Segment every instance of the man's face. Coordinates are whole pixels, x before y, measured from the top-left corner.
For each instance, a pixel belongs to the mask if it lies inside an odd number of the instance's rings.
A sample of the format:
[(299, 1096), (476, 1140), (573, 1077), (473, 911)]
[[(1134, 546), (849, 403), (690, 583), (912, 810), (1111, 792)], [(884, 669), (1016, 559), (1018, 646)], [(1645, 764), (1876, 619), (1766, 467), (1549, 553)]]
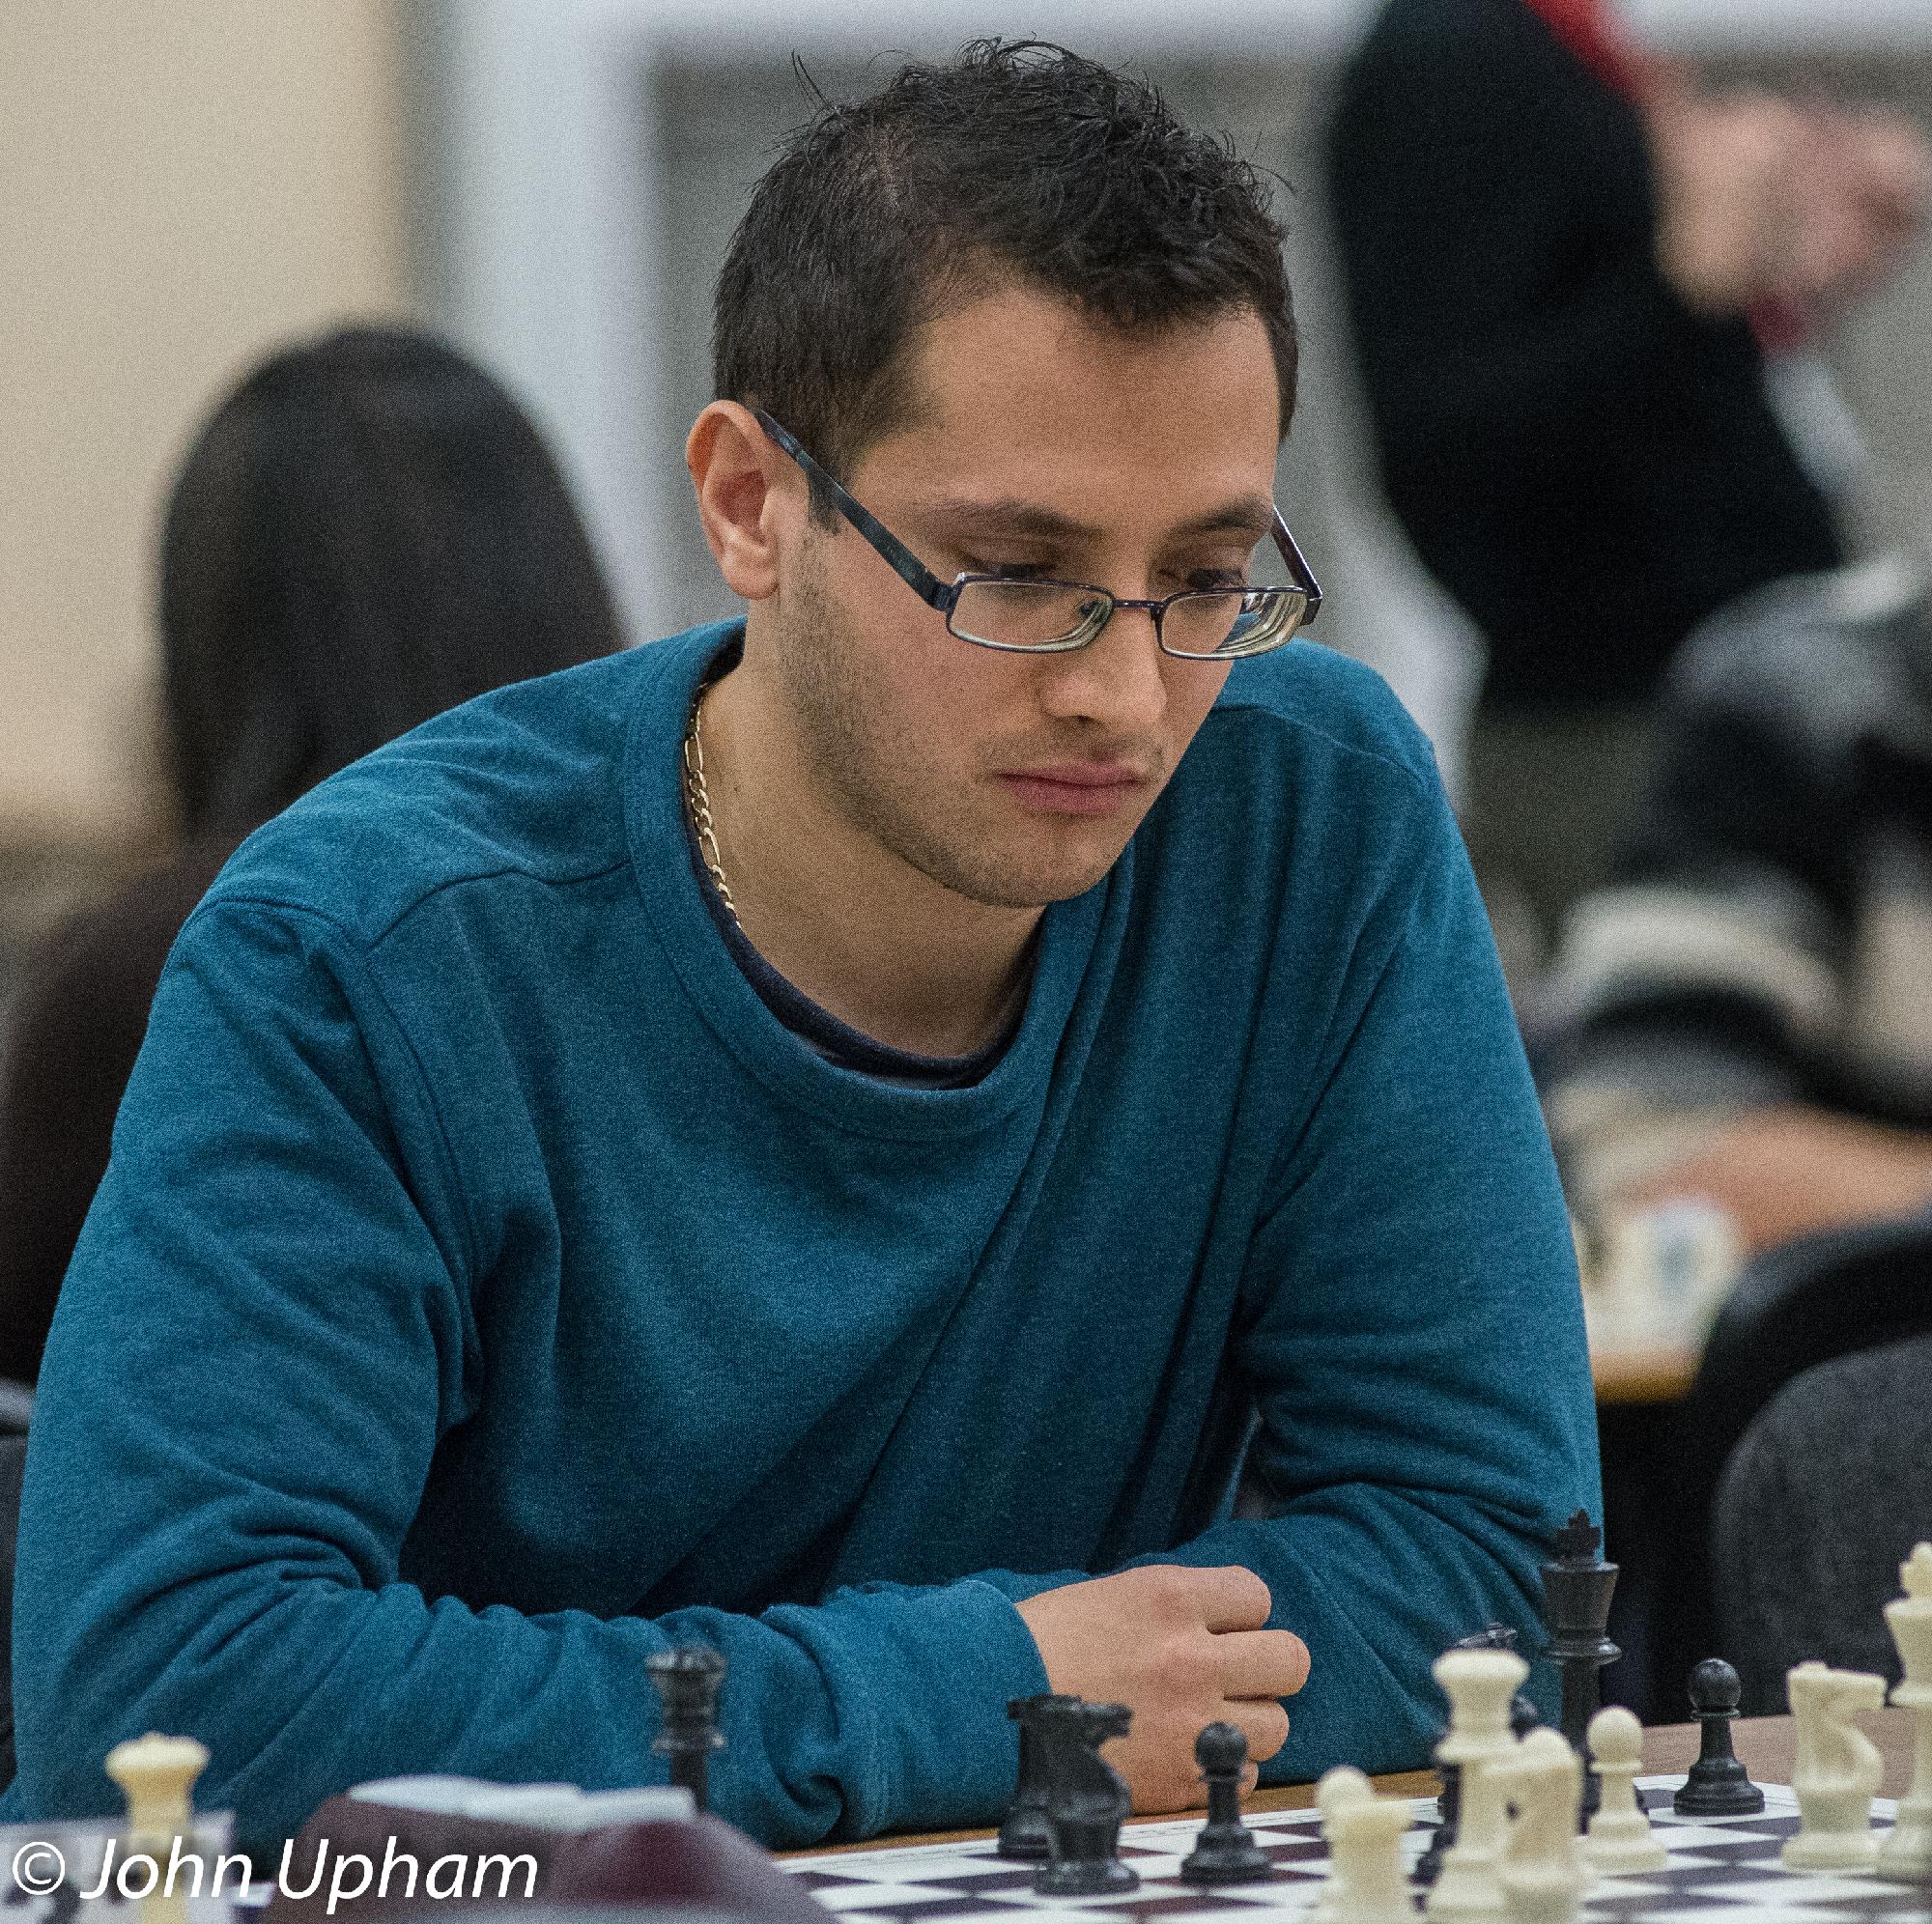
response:
[[(809, 523), (769, 605), (768, 632), (808, 768), (854, 826), (922, 873), (976, 902), (1028, 908), (1081, 893), (1103, 877), (1164, 785), (1225, 681), (1230, 665), (1163, 655), (1145, 610), (1121, 610), (1084, 650), (1034, 656), (996, 652), (960, 641), (842, 521), (834, 531)], [(1279, 397), (1267, 334), (1258, 316), (1244, 312), (1170, 332), (1128, 334), (1092, 325), (1067, 304), (1037, 292), (1006, 287), (923, 327), (910, 365), (911, 418), (864, 452), (849, 489), (943, 580), (963, 572), (1015, 572), (1103, 586), (1121, 597), (1147, 598), (1248, 580), (1250, 559), (1269, 526)]]

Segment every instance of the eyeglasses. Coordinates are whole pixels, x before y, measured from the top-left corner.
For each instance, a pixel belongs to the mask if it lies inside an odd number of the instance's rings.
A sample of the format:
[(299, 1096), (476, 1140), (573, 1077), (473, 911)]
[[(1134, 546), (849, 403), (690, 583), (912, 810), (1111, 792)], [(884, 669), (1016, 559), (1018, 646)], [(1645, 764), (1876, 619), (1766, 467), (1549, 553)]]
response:
[(921, 600), (943, 615), (951, 635), (980, 646), (1010, 652), (1067, 652), (1094, 642), (1119, 608), (1142, 608), (1150, 613), (1161, 651), (1181, 659), (1223, 660), (1258, 655), (1286, 643), (1317, 618), (1322, 592), (1278, 509), (1273, 512), (1272, 538), (1294, 582), (1287, 586), (1236, 586), (1186, 590), (1156, 600), (1122, 598), (1094, 585), (964, 572), (949, 583), (941, 580), (813, 459), (788, 431), (759, 408), (750, 410), (769, 437), (786, 453)]

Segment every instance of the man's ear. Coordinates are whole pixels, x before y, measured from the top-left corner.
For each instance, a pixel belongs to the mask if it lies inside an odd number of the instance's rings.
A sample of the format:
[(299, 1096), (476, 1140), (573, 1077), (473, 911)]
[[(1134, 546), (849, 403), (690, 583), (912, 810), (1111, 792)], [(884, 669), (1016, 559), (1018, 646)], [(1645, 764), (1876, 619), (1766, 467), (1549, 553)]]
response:
[(774, 595), (779, 585), (779, 534), (785, 518), (805, 510), (805, 482), (745, 407), (722, 399), (709, 404), (697, 417), (688, 437), (685, 455), (706, 538), (725, 582), (742, 600), (758, 601)]

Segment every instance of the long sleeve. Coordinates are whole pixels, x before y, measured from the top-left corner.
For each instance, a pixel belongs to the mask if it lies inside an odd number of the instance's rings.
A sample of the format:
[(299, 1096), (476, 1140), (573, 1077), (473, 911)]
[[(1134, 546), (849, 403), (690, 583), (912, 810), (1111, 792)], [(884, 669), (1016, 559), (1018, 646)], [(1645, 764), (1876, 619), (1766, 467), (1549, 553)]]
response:
[(1239, 1358), (1262, 1418), (1251, 1462), (1280, 1506), (1276, 1515), (1220, 1523), (1177, 1553), (1189, 1564), (1244, 1564), (1270, 1585), (1274, 1624), (1297, 1631), (1317, 1655), (1270, 1779), (1305, 1779), (1341, 1761), (1374, 1771), (1423, 1765), (1443, 1712), (1428, 1672), (1446, 1645), (1496, 1619), (1520, 1627), (1531, 1651), (1540, 1618), (1539, 1566), (1556, 1528), (1579, 1506), (1601, 1518), (1593, 1397), (1571, 1237), (1549, 1148), (1466, 858), (1443, 806), (1411, 893), (1390, 959), (1331, 1037), (1332, 1072), (1308, 1126), (1284, 1153), (1276, 1198), (1252, 1245)]
[[(1250, 1561), (1318, 1661), (1284, 1768), (1419, 1758), (1435, 1647), (1494, 1615), (1521, 1615), (1538, 1538), (1593, 1490), (1587, 1387), (1559, 1206), (1480, 909), (1424, 743), (1367, 672), (1321, 650), (1252, 664), (1106, 883), (1044, 912), (1026, 1014), (1000, 1063), (970, 1089), (916, 1090), (830, 1065), (779, 1024), (728, 955), (685, 864), (677, 746), (701, 671), (730, 632), (711, 630), (470, 705), (326, 783), (242, 848), (176, 944), (48, 1344), (23, 1500), (15, 1640), (20, 1775), (0, 1815), (85, 1816), (114, 1805), (99, 1759), (116, 1739), (158, 1727), (211, 1745), (206, 1794), (268, 1842), (353, 1782), (417, 1770), (610, 1787), (663, 1779), (645, 1655), (700, 1637), (728, 1659), (718, 1807), (768, 1845), (993, 1821), (1010, 1788), (1017, 1742), (1004, 1705), (1047, 1682), (1016, 1599), (1143, 1557)], [(1211, 1529), (1250, 1401), (1284, 1514)]]
[(663, 1779), (645, 1654), (692, 1636), (715, 1643), (731, 1665), (721, 1809), (771, 1844), (979, 1815), (1012, 1768), (1005, 1698), (1045, 1686), (1030, 1638), (1007, 1599), (987, 1583), (846, 1591), (812, 1608), (781, 1604), (754, 1616), (694, 1608), (656, 1620), (470, 1606), (405, 1580), (406, 1544), (440, 1439), (474, 1412), (485, 1368), (476, 1265), (438, 1117), (410, 1047), (364, 969), (327, 922), (308, 914), (223, 905), (191, 921), (168, 974), (116, 1134), (116, 1154), (56, 1316), (30, 1453), (20, 1537), (14, 1670), (21, 1772), (11, 1808), (40, 1814), (102, 1812), (116, 1801), (99, 1761), (116, 1740), (153, 1728), (206, 1734), (214, 1751), (203, 1799), (239, 1808), (245, 1836), (273, 1839), (347, 1781), (413, 1769), (609, 1786)]

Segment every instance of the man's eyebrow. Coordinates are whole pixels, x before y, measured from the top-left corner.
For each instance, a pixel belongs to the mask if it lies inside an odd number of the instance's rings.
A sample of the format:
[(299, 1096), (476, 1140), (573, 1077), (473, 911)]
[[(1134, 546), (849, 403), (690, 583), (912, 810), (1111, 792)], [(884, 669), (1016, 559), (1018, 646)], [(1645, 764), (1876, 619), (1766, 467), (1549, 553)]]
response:
[[(1104, 530), (1035, 502), (1017, 498), (989, 500), (943, 496), (918, 505), (914, 511), (922, 520), (952, 532), (983, 538), (1025, 538), (1070, 543), (1097, 540)], [(1276, 509), (1270, 496), (1241, 496), (1184, 521), (1168, 531), (1170, 539), (1215, 533), (1236, 533), (1259, 539), (1272, 528)]]

